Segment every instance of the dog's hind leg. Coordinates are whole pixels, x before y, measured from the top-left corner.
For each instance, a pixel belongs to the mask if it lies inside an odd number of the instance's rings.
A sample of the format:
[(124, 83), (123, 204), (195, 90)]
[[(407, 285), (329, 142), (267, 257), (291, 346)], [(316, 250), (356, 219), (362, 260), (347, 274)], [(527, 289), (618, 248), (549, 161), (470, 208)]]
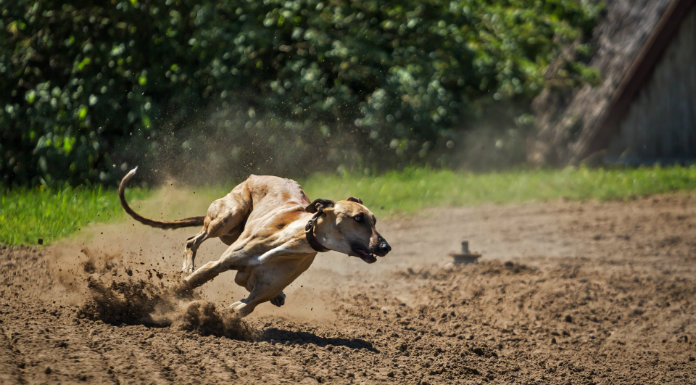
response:
[(270, 300), (271, 303), (276, 306), (279, 307), (283, 306), (285, 302), (286, 296), (284, 292), (282, 292)]
[(268, 301), (277, 306), (283, 306), (286, 296), (282, 290), (295, 280), (298, 276), (310, 266), (314, 258), (313, 254), (312, 256), (298, 261), (288, 262), (277, 264), (273, 266), (274, 274), (269, 274), (266, 272), (252, 272), (246, 283), (247, 289), (251, 289), (248, 297), (230, 305), (230, 309), (234, 311), (239, 317), (243, 317), (249, 314), (254, 310), (256, 306), (264, 302)]
[(188, 238), (186, 242), (183, 259), (182, 272), (189, 273), (193, 272), (195, 256), (198, 248), (202, 242), (208, 238), (208, 233), (205, 227), (196, 235)]
[[(248, 297), (239, 301), (233, 303), (228, 307), (241, 318), (251, 313), (257, 305), (270, 300), (280, 295), (282, 291), (289, 283), (288, 276), (281, 273), (279, 279), (275, 279), (264, 272), (255, 271), (258, 267), (251, 270), (246, 269), (239, 272), (235, 280), (239, 284), (243, 284), (250, 292)], [(285, 270), (281, 266), (279, 270)]]
[[(243, 267), (238, 270), (235, 277), (235, 282), (240, 286), (245, 287), (248, 291), (252, 291), (256, 283), (256, 279), (252, 275), (251, 269), (247, 267)], [(276, 306), (280, 307), (284, 305), (286, 296), (282, 291), (281, 293), (271, 299), (270, 302)], [(246, 302), (238, 301), (229, 306), (234, 308), (235, 306)]]
[(258, 282), (250, 293), (248, 297), (232, 304), (228, 307), (232, 310), (241, 318), (251, 313), (261, 303), (274, 300), (280, 297), (284, 304), (285, 297), (284, 293), (278, 291), (283, 289), (286, 285), (284, 284), (278, 285), (277, 283), (263, 282)]
[(198, 234), (187, 239), (183, 259), (182, 271), (186, 273), (191, 273), (194, 269), (196, 252), (199, 247), (206, 239), (211, 238), (221, 237), (226, 244), (230, 244), (234, 242), (241, 232), (251, 209), (251, 200), (245, 182), (236, 187), (228, 194), (224, 197), (214, 201), (209, 207), (204, 222), (203, 228)]
[(251, 294), (246, 298), (231, 304), (229, 308), (240, 318), (244, 317), (252, 312), (255, 308), (255, 307), (264, 302), (268, 301), (268, 298), (263, 298), (256, 296), (253, 290)]

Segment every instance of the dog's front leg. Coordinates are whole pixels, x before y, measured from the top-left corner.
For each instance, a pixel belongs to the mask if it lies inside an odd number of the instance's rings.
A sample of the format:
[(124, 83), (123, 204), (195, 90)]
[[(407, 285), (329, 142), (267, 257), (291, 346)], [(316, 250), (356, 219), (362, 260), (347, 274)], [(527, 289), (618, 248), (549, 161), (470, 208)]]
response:
[(237, 265), (244, 265), (249, 254), (245, 249), (232, 246), (217, 260), (208, 262), (184, 279), (184, 283), (188, 289), (192, 289), (201, 285), (214, 278), (221, 273), (230, 269)]
[(184, 279), (184, 283), (187, 289), (192, 289), (197, 287), (212, 279), (218, 275), (222, 272), (228, 270), (228, 267), (223, 264), (220, 260), (208, 262), (199, 268), (194, 272)]
[(221, 273), (230, 269), (236, 266), (260, 265), (268, 262), (274, 258), (286, 254), (293, 254), (292, 244), (288, 243), (274, 248), (257, 257), (258, 253), (253, 247), (246, 247), (250, 244), (246, 242), (240, 242), (232, 245), (226, 250), (218, 260), (206, 263), (183, 280), (187, 289), (192, 289), (201, 285), (214, 278)]

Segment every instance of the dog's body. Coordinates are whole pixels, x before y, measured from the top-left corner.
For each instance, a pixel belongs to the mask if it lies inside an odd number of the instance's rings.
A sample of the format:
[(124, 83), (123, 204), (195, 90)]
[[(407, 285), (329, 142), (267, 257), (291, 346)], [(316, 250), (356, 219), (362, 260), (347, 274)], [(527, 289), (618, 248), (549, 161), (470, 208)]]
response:
[[(233, 189), (230, 193), (211, 204), (205, 217), (195, 217), (172, 221), (158, 221), (143, 217), (128, 206), (124, 196), (125, 186), (135, 173), (134, 168), (123, 179), (119, 188), (119, 196), (123, 207), (133, 218), (147, 225), (168, 229), (173, 228), (203, 225), (201, 232), (187, 240), (182, 270), (190, 274), (184, 279), (183, 288), (191, 289), (201, 285), (227, 270), (238, 270), (234, 281), (251, 292), (247, 298), (232, 304), (231, 308), (241, 316), (251, 313), (258, 304), (268, 301), (282, 307), (285, 297), (282, 290), (310, 266), (318, 252), (332, 250), (359, 257), (370, 264), (376, 260), (375, 255), (384, 256), (392, 249), (375, 229), (376, 218), (357, 198), (351, 198), (336, 202), (320, 199), (311, 203), (302, 189), (295, 181), (273, 176), (251, 176)], [(230, 246), (218, 260), (206, 263), (194, 272), (194, 262), (197, 249), (204, 240), (217, 237)]]

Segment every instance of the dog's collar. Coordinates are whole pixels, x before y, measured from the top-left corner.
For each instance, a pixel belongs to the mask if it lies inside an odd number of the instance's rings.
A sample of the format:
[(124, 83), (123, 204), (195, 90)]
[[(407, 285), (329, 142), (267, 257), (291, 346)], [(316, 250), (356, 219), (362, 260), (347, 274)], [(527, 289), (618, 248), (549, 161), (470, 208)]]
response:
[(308, 222), (305, 227), (305, 232), (306, 238), (309, 244), (315, 251), (320, 252), (325, 252), (331, 250), (321, 244), (314, 234), (314, 228), (316, 224), (317, 219), (324, 214), (322, 211), (318, 211)]

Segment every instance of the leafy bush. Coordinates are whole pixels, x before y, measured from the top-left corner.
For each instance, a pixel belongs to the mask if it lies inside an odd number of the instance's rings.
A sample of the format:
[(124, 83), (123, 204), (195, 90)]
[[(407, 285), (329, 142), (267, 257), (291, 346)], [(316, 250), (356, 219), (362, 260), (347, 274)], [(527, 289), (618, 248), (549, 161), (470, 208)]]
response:
[(549, 81), (574, 84), (587, 78), (588, 71), (581, 63), (568, 63), (553, 74), (543, 73), (564, 45), (582, 40), (592, 26), (599, 7), (577, 0), (416, 1), (222, 0), (120, 0), (100, 1), (0, 0), (0, 87), (7, 91), (0, 95), (0, 167), (3, 184), (52, 184), (63, 181), (113, 183), (127, 165), (137, 162), (156, 173), (187, 172), (187, 178), (202, 178), (208, 173), (240, 174), (271, 171), (291, 175), (315, 168), (397, 166), (427, 160), (432, 153), (453, 147), (457, 131), (465, 129), (491, 104), (523, 105)]

